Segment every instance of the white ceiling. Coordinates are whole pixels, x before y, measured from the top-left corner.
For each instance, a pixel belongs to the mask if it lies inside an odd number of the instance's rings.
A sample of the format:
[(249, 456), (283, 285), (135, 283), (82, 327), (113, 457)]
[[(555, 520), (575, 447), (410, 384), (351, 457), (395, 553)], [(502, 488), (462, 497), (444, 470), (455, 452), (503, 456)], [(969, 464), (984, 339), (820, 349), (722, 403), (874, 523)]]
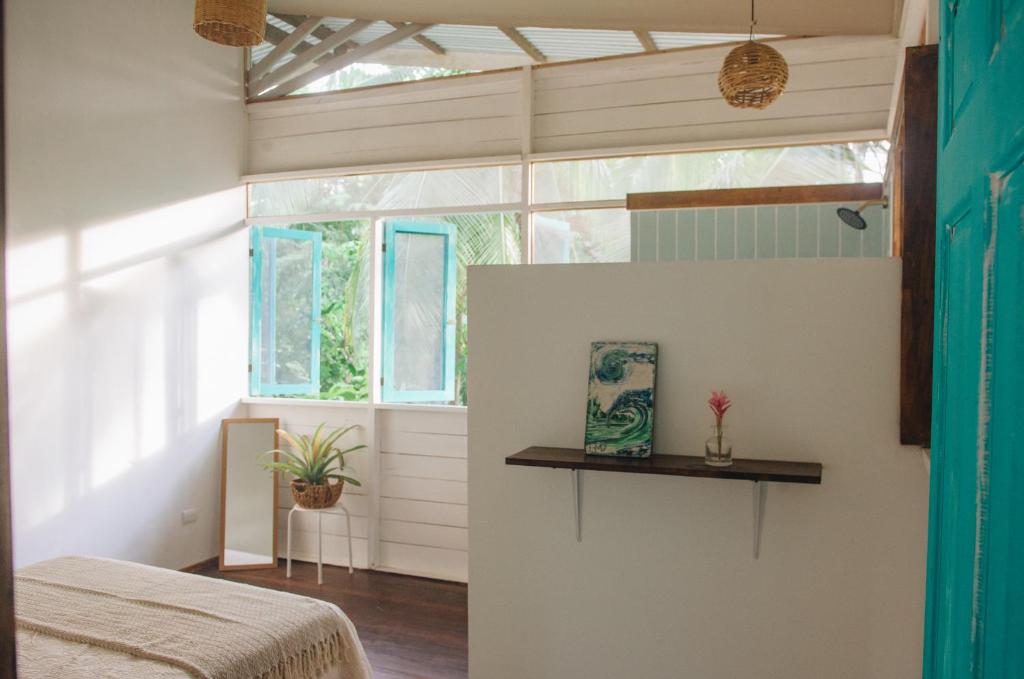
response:
[[(743, 33), (748, 29), (750, 5), (746, 0), (519, 0), (500, 2), (492, 0), (269, 0), (270, 11), (303, 15), (353, 17), (424, 23), (470, 24), (498, 26), (624, 29), (726, 33)], [(789, 35), (831, 35), (892, 34), (903, 0), (757, 0), (758, 32)]]

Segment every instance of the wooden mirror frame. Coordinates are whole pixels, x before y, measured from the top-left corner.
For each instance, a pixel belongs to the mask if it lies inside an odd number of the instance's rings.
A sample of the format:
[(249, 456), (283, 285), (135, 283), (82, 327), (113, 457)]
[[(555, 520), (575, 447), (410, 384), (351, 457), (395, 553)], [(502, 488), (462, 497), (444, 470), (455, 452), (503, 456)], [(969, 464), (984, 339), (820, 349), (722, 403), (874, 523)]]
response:
[[(278, 527), (279, 475), (277, 471), (272, 472), (273, 476), (273, 500), (272, 529), (273, 533), (272, 552), (272, 562), (268, 564), (259, 564), (225, 565), (225, 543), (227, 498), (226, 494), (228, 439), (228, 428), (235, 424), (263, 424), (270, 423), (274, 425), (274, 449), (280, 448), (280, 436), (278, 432), (280, 424), (279, 418), (228, 418), (222, 420), (221, 429), (221, 455), (220, 514), (218, 562), (218, 571), (229, 571), (274, 569), (278, 567)], [(278, 461), (279, 455), (275, 452), (274, 461)]]

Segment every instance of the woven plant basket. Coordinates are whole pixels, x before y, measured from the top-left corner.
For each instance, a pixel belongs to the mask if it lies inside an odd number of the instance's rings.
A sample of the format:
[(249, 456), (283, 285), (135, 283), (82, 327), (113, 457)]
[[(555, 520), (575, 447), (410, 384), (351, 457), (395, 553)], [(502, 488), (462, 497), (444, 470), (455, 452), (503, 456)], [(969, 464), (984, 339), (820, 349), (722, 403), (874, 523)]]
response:
[(313, 485), (298, 481), (292, 481), (290, 487), (293, 498), (299, 506), (308, 509), (324, 509), (334, 506), (339, 500), (341, 496), (344, 482), (327, 485)]
[(251, 47), (259, 45), (264, 40), (267, 9), (267, 0), (196, 0), (194, 16), (194, 30), (201, 36), (215, 43), (238, 47)]
[(753, 41), (749, 41), (731, 50), (724, 62), (718, 78), (718, 86), (723, 97), (732, 107), (763, 109), (776, 100), (784, 91), (788, 80), (788, 64), (780, 53), (769, 45)]

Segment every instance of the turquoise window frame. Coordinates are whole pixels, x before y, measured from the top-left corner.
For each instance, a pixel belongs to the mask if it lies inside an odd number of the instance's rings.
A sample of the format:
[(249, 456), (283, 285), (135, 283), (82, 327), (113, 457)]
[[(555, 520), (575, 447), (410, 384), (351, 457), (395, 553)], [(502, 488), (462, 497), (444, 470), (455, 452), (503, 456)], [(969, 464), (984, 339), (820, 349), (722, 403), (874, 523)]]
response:
[[(452, 402), (455, 398), (456, 308), (456, 226), (448, 223), (413, 220), (389, 220), (384, 223), (383, 297), (382, 380), (381, 397), (383, 402), (398, 403)], [(395, 388), (395, 340), (394, 327), (396, 275), (395, 244), (396, 236), (400, 233), (437, 236), (445, 239), (444, 305), (443, 376), (443, 388), (436, 390), (404, 390)]]
[[(322, 234), (310, 231), (255, 226), (251, 228), (250, 328), (250, 395), (255, 396), (286, 396), (315, 395), (320, 393), (321, 294)], [(310, 312), (311, 334), (309, 382), (298, 384), (277, 384), (275, 374), (267, 376), (262, 375), (262, 331), (265, 323), (270, 325), (268, 334), (272, 342), (276, 336), (276, 297), (273, 293), (274, 283), (276, 279), (276, 266), (269, 269), (271, 291), (264, 291), (262, 283), (264, 266), (271, 266), (265, 252), (267, 243), (278, 240), (311, 241), (312, 301)], [(262, 303), (265, 292), (269, 294), (270, 318), (263, 318)], [(276, 353), (272, 345), (271, 354), (276, 362)]]

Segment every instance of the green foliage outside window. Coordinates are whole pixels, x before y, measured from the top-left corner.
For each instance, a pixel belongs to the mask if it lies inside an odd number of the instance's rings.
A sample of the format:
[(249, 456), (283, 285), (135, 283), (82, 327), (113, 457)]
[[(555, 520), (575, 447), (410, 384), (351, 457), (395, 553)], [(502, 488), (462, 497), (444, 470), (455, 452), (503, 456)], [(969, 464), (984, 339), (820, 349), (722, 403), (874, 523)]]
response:
[[(369, 394), (369, 364), (368, 349), (371, 230), (367, 220), (344, 220), (340, 221), (292, 224), (289, 228), (322, 233), (320, 392), (312, 397), (326, 400), (366, 401)], [(456, 404), (467, 403), (466, 380), (468, 363), (467, 267), (472, 265), (511, 264), (520, 262), (520, 231), (518, 214), (462, 214), (424, 218), (428, 221), (441, 221), (456, 225), (457, 270), (456, 275)], [(303, 301), (295, 299), (296, 308), (302, 308)]]
[(323, 235), (321, 278), (320, 393), (314, 397), (326, 400), (364, 401), (368, 399), (369, 378), (368, 365), (368, 311), (370, 224), (364, 220), (346, 220), (342, 221), (294, 224), (289, 228), (319, 232)]

